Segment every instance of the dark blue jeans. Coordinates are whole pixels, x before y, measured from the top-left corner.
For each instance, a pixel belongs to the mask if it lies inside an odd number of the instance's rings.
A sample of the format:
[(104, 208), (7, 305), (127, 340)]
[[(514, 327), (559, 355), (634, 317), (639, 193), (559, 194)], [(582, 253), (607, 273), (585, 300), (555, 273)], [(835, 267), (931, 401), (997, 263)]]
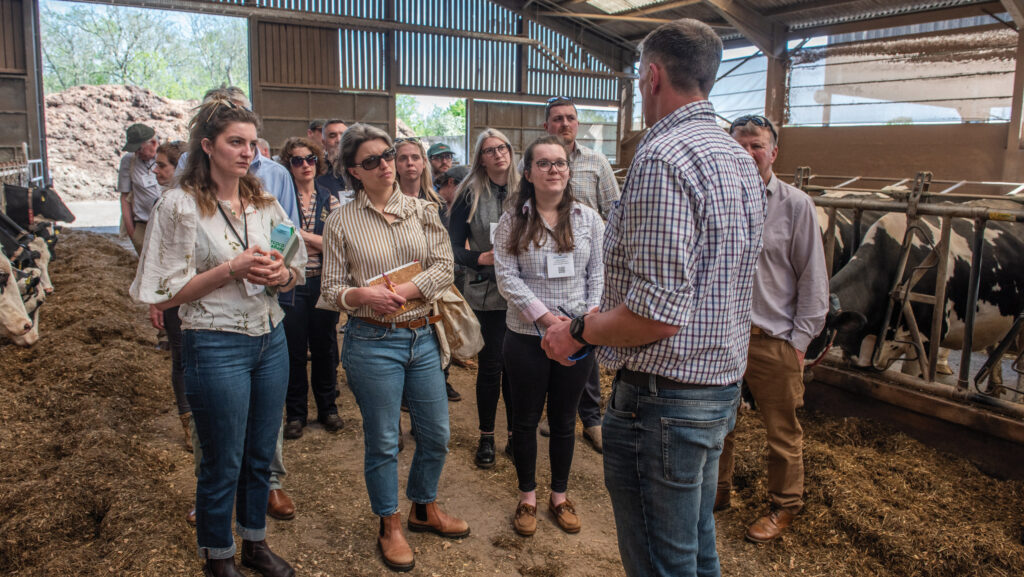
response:
[(726, 434), (733, 429), (740, 396), (738, 384), (675, 390), (658, 389), (654, 386), (637, 387), (616, 379), (603, 422), (605, 484), (611, 496), (622, 562), (628, 577), (720, 577), (720, 568), (716, 550), (713, 508), (717, 485), (718, 463)]
[[(322, 421), (332, 414), (337, 414), (338, 410), (335, 402), (338, 395), (337, 384), (338, 351), (337, 328), (340, 313), (315, 308), (321, 292), (321, 276), (307, 278), (306, 284), (295, 288), (291, 294), (282, 297), (282, 307), (285, 312), (284, 325), (288, 343), (290, 371), (286, 399), (286, 420), (307, 423), (308, 390), (312, 388), (317, 410), (317, 420)], [(312, 364), (308, 380), (307, 378), (307, 364)], [(307, 350), (311, 361), (307, 363)]]
[(232, 507), (235, 511), (237, 532), (244, 540), (257, 541), (264, 539), (266, 528), (265, 518), (269, 492), (270, 463), (274, 456), (283, 407), (288, 375), (287, 347), (283, 328), (280, 324), (265, 335), (257, 337), (223, 331), (183, 330), (183, 355), (185, 363), (185, 389), (195, 424), (202, 453), (196, 492), (197, 538), (201, 557), (219, 559), (234, 556), (235, 546), (231, 531)]

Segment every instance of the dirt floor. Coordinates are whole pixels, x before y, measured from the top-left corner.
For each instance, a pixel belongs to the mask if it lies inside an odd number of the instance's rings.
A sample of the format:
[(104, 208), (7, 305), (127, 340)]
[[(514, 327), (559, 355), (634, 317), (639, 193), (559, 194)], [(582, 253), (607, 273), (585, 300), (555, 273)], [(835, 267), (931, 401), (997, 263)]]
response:
[[(192, 528), (183, 520), (194, 491), (192, 456), (184, 451), (169, 382), (169, 355), (155, 349), (155, 332), (126, 294), (136, 259), (108, 237), (72, 231), (61, 239), (50, 273), (57, 288), (42, 310), (41, 341), (31, 350), (0, 344), (0, 554), (0, 574), (18, 576), (201, 575)], [(742, 541), (745, 528), (764, 509), (763, 430), (752, 412), (739, 420), (736, 483), (733, 508), (718, 515), (723, 575), (878, 576), (909, 577), (1024, 575), (1021, 522), (1024, 517), (1024, 483), (990, 479), (965, 460), (942, 454), (886, 427), (869, 421), (803, 414), (806, 433), (807, 507), (792, 531), (776, 543), (760, 547)], [(533, 577), (622, 576), (610, 504), (602, 483), (601, 458), (580, 440), (569, 486), (585, 527), (577, 537), (562, 533), (548, 516), (541, 514), (537, 536), (518, 538), (509, 526), (516, 499), (514, 469), (504, 455), (490, 472), (473, 467), (476, 416), (471, 371), (454, 368), (452, 381), (465, 400), (451, 405), (452, 443), (439, 494), (446, 509), (469, 520), (474, 533), (462, 541), (446, 541), (431, 535), (409, 534), (418, 562), (411, 575), (521, 575)], [(298, 506), (292, 521), (269, 520), (269, 543), (304, 576), (363, 576), (391, 574), (380, 563), (374, 545), (376, 526), (363, 483), (360, 417), (342, 377), (340, 404), (346, 428), (333, 436), (314, 423), (301, 439), (285, 443), (286, 488)], [(416, 443), (409, 436), (400, 460), (403, 483)], [(549, 472), (542, 458), (539, 475), (542, 486)]]

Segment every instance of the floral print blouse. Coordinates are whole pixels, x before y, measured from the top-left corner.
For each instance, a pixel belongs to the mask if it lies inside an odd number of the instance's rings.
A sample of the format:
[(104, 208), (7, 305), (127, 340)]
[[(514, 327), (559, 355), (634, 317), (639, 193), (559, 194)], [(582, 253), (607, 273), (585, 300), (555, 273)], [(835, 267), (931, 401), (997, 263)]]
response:
[[(195, 199), (179, 187), (165, 192), (154, 207), (154, 215), (150, 219), (135, 278), (130, 288), (131, 297), (141, 303), (156, 304), (169, 300), (194, 277), (231, 259), (245, 250), (219, 210), (208, 217), (201, 215)], [(257, 336), (265, 335), (283, 319), (284, 313), (278, 304), (273, 287), (249, 297), (244, 282), (240, 279), (225, 284), (201, 298), (181, 305), (179, 313), (183, 329), (225, 331)], [(244, 220), (231, 209), (230, 202), (220, 203), (235, 230), (245, 241), (247, 223), (248, 243), (269, 250), (270, 232), (280, 223), (293, 225), (278, 202), (261, 209), (246, 206)], [(305, 284), (304, 271), (307, 258), (304, 243), (299, 242), (299, 249), (289, 266), (298, 274), (297, 284)]]

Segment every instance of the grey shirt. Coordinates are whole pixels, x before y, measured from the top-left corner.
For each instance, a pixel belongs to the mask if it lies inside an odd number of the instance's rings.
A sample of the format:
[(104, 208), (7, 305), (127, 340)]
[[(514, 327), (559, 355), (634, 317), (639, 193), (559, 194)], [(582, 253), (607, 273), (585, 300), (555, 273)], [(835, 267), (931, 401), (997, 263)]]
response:
[(786, 340), (800, 351), (806, 351), (808, 344), (823, 328), (828, 306), (828, 277), (825, 265), (823, 246), (814, 203), (804, 192), (781, 181), (773, 174), (767, 186), (767, 213), (764, 226), (763, 245), (754, 278), (751, 321), (772, 336)]
[(129, 152), (122, 156), (119, 167), (116, 191), (123, 194), (133, 193), (132, 210), (134, 221), (148, 222), (152, 208), (161, 195), (161, 188), (152, 170), (155, 164), (155, 158), (145, 162), (136, 158), (134, 153)]

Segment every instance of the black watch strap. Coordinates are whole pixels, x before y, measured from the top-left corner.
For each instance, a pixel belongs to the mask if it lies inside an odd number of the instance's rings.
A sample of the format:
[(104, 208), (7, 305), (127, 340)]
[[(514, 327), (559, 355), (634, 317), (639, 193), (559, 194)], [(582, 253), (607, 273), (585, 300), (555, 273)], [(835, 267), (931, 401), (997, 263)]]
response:
[(585, 315), (583, 315), (572, 319), (570, 326), (570, 335), (576, 340), (585, 346), (589, 346), (592, 344), (585, 340), (583, 335), (585, 328)]

